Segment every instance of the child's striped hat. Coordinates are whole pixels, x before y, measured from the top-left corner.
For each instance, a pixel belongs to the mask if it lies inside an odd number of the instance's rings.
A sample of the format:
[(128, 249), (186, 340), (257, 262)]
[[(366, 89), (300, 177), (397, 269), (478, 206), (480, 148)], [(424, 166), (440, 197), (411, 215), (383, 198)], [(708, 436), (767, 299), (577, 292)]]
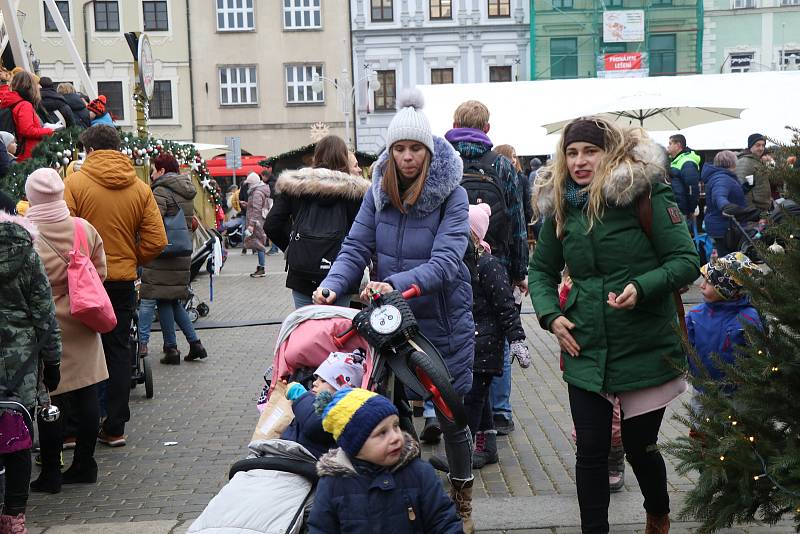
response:
[(368, 390), (362, 389), (343, 388), (334, 394), (331, 401), (322, 411), (323, 429), (332, 434), (338, 445), (351, 457), (355, 457), (376, 426), (387, 417), (398, 414), (397, 408), (386, 398)]

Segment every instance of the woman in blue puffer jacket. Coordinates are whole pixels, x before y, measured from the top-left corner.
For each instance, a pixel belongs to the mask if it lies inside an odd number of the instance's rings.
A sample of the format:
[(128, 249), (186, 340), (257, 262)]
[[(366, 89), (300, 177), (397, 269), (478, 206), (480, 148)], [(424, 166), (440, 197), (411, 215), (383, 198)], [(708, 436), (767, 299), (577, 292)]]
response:
[[(471, 390), (474, 354), (474, 328), (470, 274), (462, 260), (466, 251), (469, 235), (467, 193), (459, 186), (464, 168), (459, 155), (446, 140), (432, 135), (428, 120), (421, 110), (423, 103), (421, 93), (414, 91), (400, 96), (398, 100), (400, 110), (391, 122), (386, 136), (387, 150), (382, 153), (374, 168), (372, 185), (328, 275), (313, 295), (317, 304), (331, 304), (341, 294), (356, 286), (371, 258), (376, 254), (378, 281), (369, 282), (367, 287), (383, 293), (406, 289), (415, 283), (421, 290), (422, 296), (409, 301), (422, 332), (440, 351), (454, 380), (455, 389), (463, 396)], [(467, 427), (459, 428), (439, 415), (445, 442), (454, 497), (468, 533), (470, 524), (472, 480), (471, 463), (471, 441)], [(323, 288), (331, 291), (326, 298), (322, 296)]]
[(737, 158), (732, 151), (721, 151), (715, 156), (713, 165), (704, 165), (702, 170), (701, 179), (704, 184), (707, 206), (704, 221), (706, 231), (712, 238), (720, 258), (731, 252), (724, 243), (724, 238), (731, 220), (723, 214), (723, 209), (731, 205), (741, 208), (746, 208), (745, 195), (735, 173)]

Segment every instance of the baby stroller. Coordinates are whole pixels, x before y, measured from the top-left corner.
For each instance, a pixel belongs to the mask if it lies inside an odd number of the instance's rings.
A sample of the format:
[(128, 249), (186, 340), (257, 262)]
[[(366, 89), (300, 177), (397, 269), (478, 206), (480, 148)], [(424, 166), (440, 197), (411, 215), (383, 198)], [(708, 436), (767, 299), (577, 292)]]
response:
[[(223, 532), (278, 533), (295, 534), (306, 530), (305, 524), (312, 504), (317, 480), (315, 457), (300, 444), (281, 439), (253, 440), (249, 446), (249, 457), (234, 464), (229, 471), (229, 481), (188, 529), (189, 534), (218, 534)], [(334, 351), (352, 351), (357, 348), (365, 349), (369, 369), (373, 351), (361, 336), (352, 336), (341, 348), (335, 344), (335, 334), (350, 327), (357, 310), (331, 306), (308, 306), (292, 312), (284, 321), (277, 339), (273, 362), (265, 375), (265, 384), (260, 405), (264, 404), (274, 388), (272, 377), (302, 382), (310, 389), (314, 370)], [(366, 373), (364, 383), (369, 379)]]
[(208, 237), (200, 247), (194, 251), (191, 258), (190, 271), (190, 282), (188, 288), (189, 296), (183, 303), (184, 308), (193, 323), (197, 321), (199, 317), (206, 317), (210, 311), (209, 305), (201, 301), (194, 292), (191, 283), (198, 275), (204, 266), (207, 272), (212, 273), (214, 270), (214, 249), (218, 242), (222, 253), (222, 262), (223, 266), (228, 254), (222, 246), (222, 237), (216, 230), (212, 229), (208, 233)]

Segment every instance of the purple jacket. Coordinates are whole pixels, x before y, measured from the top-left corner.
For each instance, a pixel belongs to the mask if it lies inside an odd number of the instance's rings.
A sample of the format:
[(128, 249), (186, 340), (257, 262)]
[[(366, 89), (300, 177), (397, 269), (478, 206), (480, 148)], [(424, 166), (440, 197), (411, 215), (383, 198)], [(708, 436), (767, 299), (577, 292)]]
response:
[(422, 296), (409, 301), (422, 332), (442, 353), (459, 393), (465, 394), (471, 389), (474, 354), (474, 323), (472, 313), (472, 294), (469, 271), (463, 262), (469, 235), (467, 193), (460, 186), (463, 169), (461, 159), (453, 147), (442, 138), (434, 137), (435, 151), (423, 191), (418, 201), (404, 214), (393, 207), (382, 187), (382, 177), (390, 152), (384, 151), (379, 158), (373, 174), (373, 183), (366, 195), (357, 216), (327, 277), (320, 285), (340, 294), (357, 285), (374, 252), (377, 257), (378, 279), (391, 284), (395, 289), (404, 290), (416, 283), (422, 291)]

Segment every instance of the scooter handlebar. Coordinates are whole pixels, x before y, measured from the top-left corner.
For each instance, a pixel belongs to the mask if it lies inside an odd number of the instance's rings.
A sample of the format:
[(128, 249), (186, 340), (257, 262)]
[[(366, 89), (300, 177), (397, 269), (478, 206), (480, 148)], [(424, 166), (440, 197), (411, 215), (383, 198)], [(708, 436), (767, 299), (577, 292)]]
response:
[(410, 287), (401, 293), (402, 297), (407, 300), (421, 296), (421, 290), (416, 284), (412, 284)]

